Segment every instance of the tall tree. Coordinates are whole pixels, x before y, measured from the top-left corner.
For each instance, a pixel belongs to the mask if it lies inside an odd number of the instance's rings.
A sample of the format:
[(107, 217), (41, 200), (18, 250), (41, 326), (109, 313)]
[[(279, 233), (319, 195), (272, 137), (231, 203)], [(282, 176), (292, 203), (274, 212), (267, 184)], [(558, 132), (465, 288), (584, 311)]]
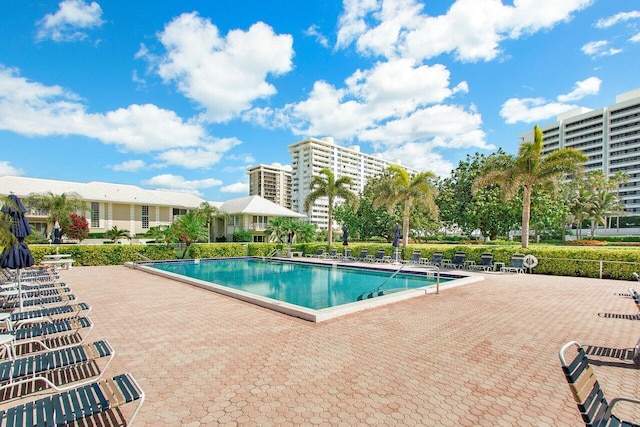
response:
[(434, 173), (426, 171), (418, 174), (411, 178), (406, 170), (402, 167), (398, 165), (392, 165), (387, 168), (388, 176), (379, 183), (377, 190), (377, 195), (374, 201), (374, 208), (379, 208), (385, 205), (390, 213), (399, 205), (401, 205), (403, 225), (403, 247), (407, 246), (408, 242), (409, 228), (411, 211), (414, 205), (420, 205), (427, 211), (435, 214), (438, 210), (435, 201), (437, 191), (434, 183), (437, 177)]
[(501, 235), (507, 235), (509, 231), (519, 224), (521, 213), (521, 207), (514, 201), (507, 203), (503, 202), (499, 186), (491, 185), (474, 192), (472, 190), (475, 179), (482, 174), (486, 165), (492, 158), (507, 155), (500, 149), (488, 157), (478, 153), (473, 156), (467, 155), (466, 159), (460, 161), (458, 167), (452, 171), (450, 176), (439, 182), (439, 193), (436, 201), (440, 210), (440, 216), (445, 225), (453, 229), (460, 228), (469, 238), (474, 230), (480, 230), (484, 237), (492, 240)]
[(493, 158), (487, 165), (486, 173), (476, 178), (474, 185), (474, 191), (491, 184), (499, 184), (504, 199), (512, 199), (522, 190), (522, 248), (528, 248), (531, 199), (535, 187), (552, 189), (557, 187), (560, 179), (568, 174), (574, 174), (581, 171), (584, 163), (588, 158), (578, 150), (567, 148), (557, 150), (542, 158), (543, 138), (543, 133), (537, 124), (534, 128), (534, 142), (522, 142), (516, 157), (506, 155)]
[(353, 184), (352, 179), (347, 176), (343, 176), (337, 179), (329, 168), (324, 168), (320, 170), (319, 175), (313, 176), (310, 185), (311, 192), (304, 201), (304, 209), (308, 212), (313, 204), (320, 198), (326, 197), (328, 201), (328, 245), (331, 246), (332, 242), (333, 214), (334, 204), (339, 198), (355, 206), (358, 202), (358, 197), (349, 189)]
[(70, 225), (71, 221), (70, 215), (75, 212), (80, 211), (83, 215), (86, 208), (85, 203), (79, 194), (73, 192), (58, 194), (49, 191), (46, 193), (37, 193), (31, 194), (24, 199), (24, 203), (30, 207), (42, 209), (48, 212), (47, 233), (50, 234), (53, 226), (57, 221), (62, 229), (66, 229)]

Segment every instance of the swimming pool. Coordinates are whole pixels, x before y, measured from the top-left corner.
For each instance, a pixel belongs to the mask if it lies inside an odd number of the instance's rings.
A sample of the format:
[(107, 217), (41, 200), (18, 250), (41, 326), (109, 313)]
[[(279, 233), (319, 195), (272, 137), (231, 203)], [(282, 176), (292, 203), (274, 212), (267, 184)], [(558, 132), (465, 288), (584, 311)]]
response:
[[(347, 265), (271, 260), (250, 257), (144, 263), (138, 266), (147, 271), (203, 287), (308, 320), (318, 321), (381, 304), (425, 294), (428, 290), (436, 285), (436, 277), (434, 271), (395, 272), (396, 266), (392, 269), (376, 268), (356, 268)], [(465, 276), (447, 274), (440, 277), (440, 285), (459, 280)]]

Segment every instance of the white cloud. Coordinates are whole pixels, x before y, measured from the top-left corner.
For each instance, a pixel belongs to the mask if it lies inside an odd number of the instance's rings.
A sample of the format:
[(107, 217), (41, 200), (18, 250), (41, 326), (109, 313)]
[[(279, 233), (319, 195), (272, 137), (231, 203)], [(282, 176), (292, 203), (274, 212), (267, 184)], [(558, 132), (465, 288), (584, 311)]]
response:
[(324, 47), (328, 47), (329, 46), (329, 42), (327, 38), (322, 34), (319, 31), (318, 26), (314, 24), (315, 25), (312, 25), (304, 31), (304, 34), (308, 36), (314, 37), (318, 43)]
[(445, 104), (455, 95), (468, 93), (469, 89), (467, 82), (461, 82), (450, 88), (450, 71), (443, 65), (417, 65), (411, 59), (395, 59), (376, 64), (369, 70), (358, 70), (346, 79), (344, 87), (339, 88), (323, 81), (317, 81), (307, 99), (298, 103), (290, 104), (279, 110), (260, 109), (244, 116), (245, 120), (252, 120), (289, 127), (298, 135), (330, 135), (342, 140), (358, 140), (369, 143), (389, 157), (390, 153), (400, 153), (396, 157), (413, 166), (420, 157), (413, 157), (413, 152), (406, 149), (409, 143), (415, 144), (413, 151), (430, 152), (435, 148), (493, 148), (485, 143), (485, 134), (480, 129), (483, 120), (473, 107), (466, 107)]
[(59, 5), (59, 9), (53, 14), (46, 14), (44, 18), (37, 22), (38, 29), (37, 40), (50, 39), (57, 42), (71, 42), (85, 39), (88, 35), (83, 30), (101, 26), (103, 24), (101, 7), (96, 1), (89, 4), (81, 0), (63, 0)]
[(630, 38), (629, 41), (632, 42), (637, 43), (635, 42), (640, 42), (640, 32)]
[(240, 142), (236, 140), (214, 140), (201, 125), (193, 121), (184, 120), (173, 111), (162, 109), (152, 104), (140, 105), (133, 105), (104, 113), (87, 113), (78, 96), (58, 86), (46, 86), (19, 76), (17, 70), (4, 68), (0, 64), (0, 130), (6, 130), (28, 136), (75, 135), (96, 139), (107, 144), (115, 144), (122, 152), (149, 153), (160, 153), (158, 157), (163, 158), (170, 164), (189, 164), (189, 159), (179, 160), (179, 153), (190, 153), (203, 156), (190, 163), (208, 167), (217, 162), (226, 151)]
[(543, 98), (511, 98), (504, 102), (500, 111), (500, 115), (504, 118), (506, 123), (513, 124), (520, 122), (527, 123), (532, 123), (546, 120), (572, 109), (578, 108), (578, 106), (563, 103), (551, 102)]
[(551, 28), (561, 22), (570, 20), (573, 14), (589, 6), (594, 0), (519, 0), (510, 5), (494, 0), (456, 0), (445, 15), (433, 16), (422, 13), (423, 6), (415, 0), (347, 0), (344, 4), (344, 11), (340, 17), (336, 48), (344, 48), (355, 41), (358, 51), (388, 58), (399, 57), (410, 57), (420, 61), (448, 52), (463, 61), (491, 60), (500, 54), (500, 43), (506, 39), (513, 39), (545, 29)]
[(114, 171), (136, 172), (146, 166), (145, 161), (137, 159), (139, 160), (131, 160), (123, 162), (112, 167)]
[(599, 19), (596, 24), (595, 23), (596, 28), (608, 28), (617, 24), (621, 22), (624, 22), (632, 19), (636, 19), (640, 18), (640, 11), (632, 11), (628, 12), (621, 12), (609, 17), (605, 18)]
[(605, 40), (598, 41), (594, 41), (586, 43), (581, 49), (583, 53), (589, 56), (594, 57), (611, 56), (622, 52), (622, 49), (612, 48), (609, 47), (609, 42)]
[(427, 105), (440, 103), (463, 89), (465, 85), (458, 85), (454, 90), (449, 87), (450, 72), (442, 64), (415, 66), (411, 60), (401, 59), (378, 63), (370, 70), (358, 70), (345, 80), (345, 88), (337, 88), (325, 82), (316, 82), (308, 99), (299, 103), (288, 105), (285, 109), (290, 116), (290, 123), (298, 134), (331, 135), (341, 139), (348, 139), (356, 137), (365, 130), (379, 127), (387, 121), (404, 117)]
[(231, 184), (220, 188), (220, 192), (228, 193), (241, 194), (248, 194), (249, 192), (249, 184), (245, 182), (238, 182)]
[(21, 169), (13, 166), (7, 161), (0, 161), (0, 176), (22, 176), (25, 172)]
[(221, 161), (223, 154), (241, 142), (234, 138), (221, 139), (192, 148), (176, 148), (165, 151), (155, 157), (166, 164), (180, 166), (189, 169), (206, 168)]
[(292, 70), (293, 40), (290, 35), (276, 35), (271, 27), (261, 22), (252, 25), (247, 31), (231, 30), (225, 38), (219, 34), (218, 29), (210, 20), (199, 17), (196, 12), (181, 15), (166, 25), (159, 37), (166, 53), (160, 57), (150, 56), (144, 46), (135, 57), (145, 57), (156, 66), (157, 73), (166, 83), (173, 82), (184, 96), (196, 102), (204, 109), (203, 118), (213, 122), (225, 122), (237, 116), (243, 111), (249, 109), (255, 100), (267, 98), (277, 93), (275, 87), (266, 81), (268, 76), (277, 76)]
[(600, 87), (602, 82), (599, 78), (595, 77), (590, 77), (582, 81), (576, 83), (574, 90), (567, 94), (557, 96), (558, 101), (562, 102), (566, 102), (577, 101), (589, 95), (594, 95), (599, 93)]
[(442, 155), (433, 151), (426, 144), (408, 143), (401, 146), (391, 148), (381, 152), (384, 158), (394, 161), (399, 161), (404, 166), (414, 168), (421, 172), (426, 171), (432, 172), (441, 177), (448, 176), (454, 168), (454, 164), (443, 158)]
[(142, 181), (142, 185), (153, 187), (156, 189), (176, 191), (189, 193), (200, 196), (203, 194), (200, 190), (221, 185), (222, 181), (213, 178), (200, 180), (185, 180), (185, 178), (179, 175), (167, 174), (161, 174)]

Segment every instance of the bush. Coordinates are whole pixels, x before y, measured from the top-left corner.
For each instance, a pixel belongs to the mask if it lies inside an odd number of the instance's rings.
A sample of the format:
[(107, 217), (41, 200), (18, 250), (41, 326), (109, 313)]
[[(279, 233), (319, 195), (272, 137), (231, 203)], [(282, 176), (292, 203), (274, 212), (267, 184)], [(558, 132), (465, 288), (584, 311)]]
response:
[(238, 231), (233, 233), (232, 238), (233, 238), (233, 242), (252, 242), (253, 236), (251, 232), (249, 231)]
[(571, 241), (566, 242), (567, 245), (574, 246), (603, 246), (607, 245), (607, 241), (597, 240), (587, 240), (581, 239), (583, 240)]

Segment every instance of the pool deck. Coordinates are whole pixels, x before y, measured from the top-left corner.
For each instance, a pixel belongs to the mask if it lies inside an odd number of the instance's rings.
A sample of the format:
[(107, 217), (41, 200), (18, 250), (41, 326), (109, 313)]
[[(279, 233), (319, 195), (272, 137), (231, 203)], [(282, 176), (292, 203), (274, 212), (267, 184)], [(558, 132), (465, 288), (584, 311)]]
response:
[[(603, 317), (597, 313), (634, 315), (638, 312), (632, 299), (616, 295), (639, 285), (633, 282), (547, 276), (489, 273), (480, 281), (341, 317), (317, 324), (282, 314), (219, 294), (121, 266), (77, 267), (59, 273), (80, 300), (94, 307), (89, 315), (95, 325), (88, 340), (109, 339), (117, 353), (108, 373), (131, 372), (146, 393), (146, 400), (134, 423), (138, 426), (177, 425), (309, 426), (400, 425), (446, 426), (583, 426), (558, 362), (558, 348), (571, 339), (596, 350), (631, 349), (640, 337), (640, 320)], [(597, 377), (609, 400), (620, 394), (640, 399), (640, 371), (631, 359), (593, 355)], [(640, 421), (640, 410), (621, 403), (619, 414)], [(1, 402), (1, 410), (17, 402)]]

